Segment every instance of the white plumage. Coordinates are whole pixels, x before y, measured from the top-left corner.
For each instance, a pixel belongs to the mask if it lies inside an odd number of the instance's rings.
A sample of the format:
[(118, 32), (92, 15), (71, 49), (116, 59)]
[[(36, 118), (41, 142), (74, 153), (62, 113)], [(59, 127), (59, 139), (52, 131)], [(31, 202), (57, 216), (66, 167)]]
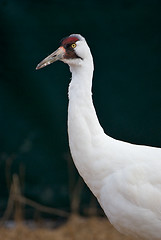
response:
[(122, 233), (143, 239), (152, 240), (157, 240), (161, 239), (161, 149), (147, 146), (136, 145), (116, 140), (106, 135), (100, 125), (93, 105), (91, 87), (92, 89), (93, 65), (93, 59), (89, 48), (85, 40), (81, 35), (73, 34), (63, 40), (58, 50), (53, 53), (42, 61), (37, 67), (37, 69), (41, 68), (57, 60), (60, 60), (68, 64), (72, 73), (72, 79), (69, 88), (68, 128), (69, 142), (71, 153), (75, 164), (80, 174), (93, 193), (97, 198), (104, 211), (112, 224)]

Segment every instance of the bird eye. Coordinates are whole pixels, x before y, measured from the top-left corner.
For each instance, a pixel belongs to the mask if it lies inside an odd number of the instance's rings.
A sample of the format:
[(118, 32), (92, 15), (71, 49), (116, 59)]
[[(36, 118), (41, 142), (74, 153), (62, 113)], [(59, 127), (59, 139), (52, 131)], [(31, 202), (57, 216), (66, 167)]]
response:
[(74, 42), (71, 46), (73, 47), (71, 48), (75, 48), (76, 46), (76, 44)]

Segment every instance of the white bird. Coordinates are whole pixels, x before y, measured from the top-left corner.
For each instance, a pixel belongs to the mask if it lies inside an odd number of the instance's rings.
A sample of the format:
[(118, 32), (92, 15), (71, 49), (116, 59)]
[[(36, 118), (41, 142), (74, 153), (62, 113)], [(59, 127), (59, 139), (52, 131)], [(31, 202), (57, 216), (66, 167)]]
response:
[(161, 148), (140, 145), (136, 145), (114, 139), (105, 134), (100, 124), (96, 114), (92, 99), (92, 91), (91, 93), (93, 72), (94, 68), (92, 55), (85, 39), (80, 34), (73, 34), (62, 40), (59, 48), (54, 52), (39, 63), (36, 69), (39, 69), (59, 60), (69, 65), (72, 77), (69, 87), (68, 127), (69, 143), (73, 160), (80, 174), (86, 183), (98, 200), (108, 218), (117, 230), (124, 234), (148, 240), (156, 240), (161, 239)]

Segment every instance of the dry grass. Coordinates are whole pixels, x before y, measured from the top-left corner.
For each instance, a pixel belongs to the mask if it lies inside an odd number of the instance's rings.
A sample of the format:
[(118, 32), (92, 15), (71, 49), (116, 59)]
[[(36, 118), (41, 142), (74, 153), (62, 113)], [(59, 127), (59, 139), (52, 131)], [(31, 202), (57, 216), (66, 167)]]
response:
[[(106, 218), (101, 217), (97, 216), (93, 217), (81, 217), (76, 214), (72, 214), (69, 216), (69, 214), (63, 211), (45, 206), (42, 205), (32, 200), (22, 196), (19, 178), (15, 173), (13, 176), (13, 180), (10, 185), (10, 191), (7, 208), (6, 209), (3, 216), (0, 220), (0, 240), (133, 240), (125, 236), (116, 231)], [(64, 224), (57, 228), (51, 229), (46, 228), (42, 226), (43, 222), (40, 221), (41, 224), (34, 228), (30, 228), (26, 225), (22, 223), (25, 218), (23, 214), (23, 210), (26, 205), (34, 208), (39, 212), (43, 212), (53, 214), (58, 216), (69, 217), (68, 221)], [(77, 213), (79, 212), (82, 187), (82, 180), (77, 183), (71, 196), (71, 209), (73, 213)], [(12, 215), (15, 223), (16, 223), (16, 227), (12, 228), (1, 227), (9, 220)], [(97, 215), (97, 209), (95, 204), (91, 200), (91, 206), (89, 206), (90, 211), (87, 213), (90, 214)]]
[(39, 228), (31, 229), (25, 226), (20, 224), (16, 227), (12, 229), (2, 228), (0, 228), (0, 240), (28, 240), (26, 239), (33, 240), (132, 240), (132, 238), (129, 238), (122, 235), (117, 232), (107, 220), (106, 218), (94, 217), (88, 218), (84, 218), (77, 216), (72, 215), (74, 216), (70, 217), (67, 223), (56, 229), (52, 229)]

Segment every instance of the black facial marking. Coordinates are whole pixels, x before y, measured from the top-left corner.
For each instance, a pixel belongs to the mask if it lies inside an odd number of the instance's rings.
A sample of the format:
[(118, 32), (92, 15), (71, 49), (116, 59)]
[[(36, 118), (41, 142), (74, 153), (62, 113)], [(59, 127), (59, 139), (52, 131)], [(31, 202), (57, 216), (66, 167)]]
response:
[(78, 41), (80, 40), (76, 37), (69, 37), (71, 36), (67, 37), (61, 40), (61, 46), (65, 48), (66, 52), (64, 56), (65, 59), (74, 59), (78, 58), (83, 59), (77, 55), (75, 51), (75, 48), (72, 47), (72, 44), (77, 44), (77, 40)]
[(73, 59), (78, 58), (83, 59), (77, 55), (75, 51), (75, 48), (72, 47), (72, 43), (73, 44), (76, 42), (72, 42), (68, 43), (62, 46), (66, 49), (66, 52), (64, 56), (64, 58), (69, 59)]
[(82, 58), (77, 55), (74, 49), (75, 48), (73, 48), (70, 46), (69, 46), (65, 48), (66, 50), (66, 54), (65, 52), (64, 58), (69, 59), (81, 58), (82, 60)]

